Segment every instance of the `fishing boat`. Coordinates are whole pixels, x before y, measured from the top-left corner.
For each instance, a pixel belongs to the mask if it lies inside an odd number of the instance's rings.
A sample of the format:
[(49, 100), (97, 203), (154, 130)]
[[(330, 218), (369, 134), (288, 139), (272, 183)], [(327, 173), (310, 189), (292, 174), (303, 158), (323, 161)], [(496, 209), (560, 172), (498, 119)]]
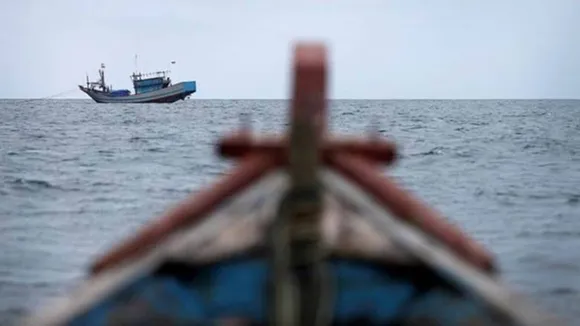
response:
[(139, 73), (135, 72), (130, 76), (134, 87), (134, 95), (127, 89), (121, 89), (115, 90), (112, 86), (108, 86), (105, 81), (105, 65), (101, 64), (99, 71), (99, 79), (91, 83), (87, 75), (86, 86), (79, 85), (79, 89), (93, 99), (96, 103), (172, 103), (180, 100), (184, 100), (192, 94), (196, 92), (196, 81), (186, 81), (173, 84), (169, 76), (169, 70), (149, 73)]
[(326, 50), (322, 44), (300, 43), (295, 47), (293, 90), (287, 134), (257, 136), (248, 127), (223, 138), (217, 146), (217, 152), (224, 157), (237, 160), (237, 165), (214, 184), (183, 201), (134, 235), (94, 261), (86, 280), (67, 297), (26, 320), (29, 325), (420, 325), (559, 325), (556, 321), (503, 284), (493, 255), (382, 172), (381, 165), (391, 163), (397, 158), (395, 144), (376, 136), (353, 138), (334, 136), (327, 130), (326, 97)]

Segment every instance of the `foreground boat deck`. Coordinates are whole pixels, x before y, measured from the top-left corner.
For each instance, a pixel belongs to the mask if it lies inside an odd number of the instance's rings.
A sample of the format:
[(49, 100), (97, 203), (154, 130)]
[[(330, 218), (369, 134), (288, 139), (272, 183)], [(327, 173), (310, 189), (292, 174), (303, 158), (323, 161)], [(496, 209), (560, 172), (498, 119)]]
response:
[[(268, 300), (263, 294), (267, 291), (271, 266), (267, 259), (269, 226), (273, 223), (281, 196), (288, 187), (288, 176), (279, 170), (265, 176), (248, 190), (230, 199), (197, 224), (174, 234), (137, 261), (118, 266), (89, 280), (71, 296), (32, 325), (63, 324), (68, 320), (80, 325), (94, 325), (105, 319), (111, 324), (158, 322), (205, 324), (210, 320), (241, 318), (260, 324), (266, 324)], [(330, 257), (327, 264), (332, 276), (329, 287), (335, 289), (328, 294), (335, 322), (354, 322), (366, 320), (375, 324), (395, 323), (425, 325), (516, 325), (507, 316), (516, 316), (527, 325), (546, 325), (545, 317), (530, 308), (492, 275), (480, 273), (451, 254), (437, 241), (424, 236), (415, 228), (399, 221), (353, 184), (330, 169), (323, 172), (325, 201), (323, 217), (319, 226)]]

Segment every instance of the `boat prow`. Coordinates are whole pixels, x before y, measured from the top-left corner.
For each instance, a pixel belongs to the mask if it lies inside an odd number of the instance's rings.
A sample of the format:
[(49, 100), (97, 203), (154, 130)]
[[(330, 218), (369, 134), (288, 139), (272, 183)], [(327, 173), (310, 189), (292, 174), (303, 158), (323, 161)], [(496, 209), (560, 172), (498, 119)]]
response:
[(245, 131), (223, 138), (218, 147), (222, 156), (239, 160), (237, 166), (213, 185), (189, 198), (141, 230), (138, 234), (99, 258), (92, 266), (90, 277), (67, 298), (28, 320), (29, 325), (97, 325), (189, 324), (200, 325), (236, 321), (240, 325), (558, 325), (557, 321), (509, 290), (501, 281), (491, 254), (381, 172), (380, 163), (390, 164), (396, 157), (396, 145), (381, 139), (354, 139), (333, 137), (326, 132), (326, 63), (324, 47), (301, 44), (296, 50), (294, 89), (288, 136), (257, 137)]

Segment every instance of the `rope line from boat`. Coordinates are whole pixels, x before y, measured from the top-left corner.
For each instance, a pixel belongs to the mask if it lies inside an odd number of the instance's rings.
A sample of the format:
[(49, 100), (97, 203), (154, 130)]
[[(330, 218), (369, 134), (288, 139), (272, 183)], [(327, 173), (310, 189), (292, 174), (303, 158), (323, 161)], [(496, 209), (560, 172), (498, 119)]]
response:
[(278, 212), (270, 231), (271, 265), (272, 274), (270, 284), (272, 299), (270, 303), (270, 325), (302, 325), (323, 326), (330, 325), (332, 320), (332, 309), (335, 300), (334, 277), (331, 269), (325, 259), (328, 253), (322, 245), (317, 222), (319, 216), (322, 199), (318, 192), (296, 190), (287, 192), (279, 205)]
[(55, 98), (61, 96), (66, 95), (73, 92), (78, 90), (79, 89), (75, 87), (75, 88), (70, 89), (59, 93), (44, 97), (38, 98), (33, 98), (25, 100), (24, 102), (36, 101), (41, 100), (45, 100)]

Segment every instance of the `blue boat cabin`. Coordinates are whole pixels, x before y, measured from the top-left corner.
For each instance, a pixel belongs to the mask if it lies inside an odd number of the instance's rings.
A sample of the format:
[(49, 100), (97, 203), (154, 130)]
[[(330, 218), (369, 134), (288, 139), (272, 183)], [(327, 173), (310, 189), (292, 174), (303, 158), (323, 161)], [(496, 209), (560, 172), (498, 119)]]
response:
[(132, 78), (135, 91), (135, 94), (138, 94), (150, 92), (165, 88), (167, 88), (171, 83), (170, 78), (165, 76), (164, 74), (160, 76), (150, 78), (142, 79), (143, 74), (133, 74)]

